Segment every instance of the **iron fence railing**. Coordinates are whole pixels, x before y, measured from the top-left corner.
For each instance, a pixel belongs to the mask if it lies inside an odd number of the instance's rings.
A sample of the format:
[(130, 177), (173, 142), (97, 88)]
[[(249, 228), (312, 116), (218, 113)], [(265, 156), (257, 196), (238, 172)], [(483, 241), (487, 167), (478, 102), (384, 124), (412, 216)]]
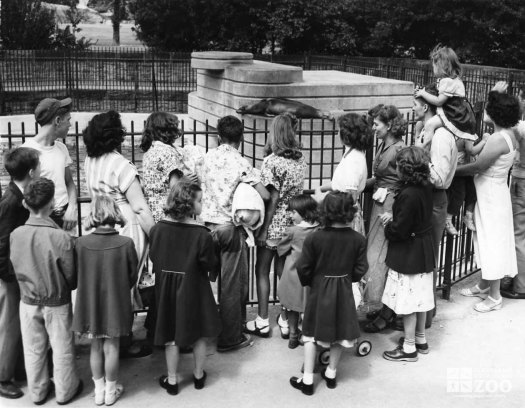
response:
[[(309, 164), (305, 182), (305, 191), (310, 192), (318, 185), (330, 179), (335, 167), (341, 158), (343, 151), (334, 122), (324, 120), (320, 130), (309, 130), (313, 127), (303, 121), (299, 125), (300, 130), (297, 135), (303, 146), (303, 152)], [(442, 290), (443, 297), (448, 299), (452, 284), (478, 270), (474, 262), (471, 232), (464, 227), (459, 216), (455, 223), (460, 235), (456, 237), (444, 235), (441, 241), (438, 268), (438, 288)], [(85, 156), (85, 149), (78, 123), (75, 123), (73, 132), (64, 141), (72, 157), (78, 196), (78, 217), (79, 225), (87, 213), (90, 199), (87, 193), (83, 163)], [(199, 126), (195, 121), (189, 124), (181, 121), (182, 135), (181, 144), (198, 144), (206, 151), (216, 145), (217, 131), (209, 125)], [(245, 123), (245, 139), (240, 149), (243, 155), (250, 160), (255, 167), (260, 167), (261, 160), (260, 153), (268, 136), (268, 128), (255, 131), (255, 123)], [(142, 166), (142, 153), (140, 149), (141, 133), (134, 130), (136, 125), (132, 122), (122, 146), (122, 154), (135, 163), (141, 173)], [(20, 132), (14, 133), (8, 123), (8, 133), (1, 135), (1, 141), (5, 148), (11, 148), (19, 145), (29, 137), (33, 137), (35, 133), (27, 132), (23, 126)], [(256, 303), (255, 276), (254, 270), (255, 260), (255, 251), (250, 250), (250, 304)], [(409, 146), (414, 141), (414, 121), (413, 114), (407, 114), (406, 118), (409, 124), (404, 140)], [(362, 198), (364, 217), (368, 221), (372, 193), (364, 193)], [(271, 294), (272, 302), (277, 302), (277, 276), (273, 276)], [(366, 154), (370, 169), (375, 150), (375, 146)], [(78, 234), (83, 234), (79, 227)], [(6, 176), (4, 172), (4, 184)]]
[[(196, 90), (196, 72), (191, 67), (191, 53), (153, 51), (146, 48), (108, 48), (98, 47), (91, 50), (0, 50), (0, 114), (32, 113), (37, 103), (43, 98), (69, 96), (73, 98), (73, 109), (79, 111), (102, 111), (112, 109), (124, 112), (145, 112), (160, 110), (182, 113), (187, 112), (188, 93)], [(393, 58), (305, 55), (265, 55), (255, 55), (257, 59), (298, 66), (306, 70), (335, 70), (402, 80), (411, 81), (418, 85), (425, 85), (435, 80), (429, 62), (424, 60)], [(525, 86), (525, 71), (493, 67), (470, 65), (464, 64), (462, 78), (466, 86), (468, 99), (473, 103), (484, 100), (488, 92), (497, 81), (504, 80), (509, 83), (511, 92), (517, 93), (518, 87)]]

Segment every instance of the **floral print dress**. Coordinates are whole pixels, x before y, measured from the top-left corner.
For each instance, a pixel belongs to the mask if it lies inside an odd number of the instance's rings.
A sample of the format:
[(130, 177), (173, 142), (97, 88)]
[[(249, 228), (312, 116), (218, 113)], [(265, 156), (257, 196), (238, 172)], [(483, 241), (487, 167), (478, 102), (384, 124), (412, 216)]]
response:
[(286, 227), (292, 225), (292, 212), (288, 210), (288, 203), (292, 197), (303, 192), (305, 174), (307, 169), (307, 165), (303, 156), (296, 160), (275, 155), (273, 153), (264, 159), (261, 169), (261, 181), (264, 186), (272, 185), (279, 193), (279, 197), (274, 215), (268, 229), (267, 239), (271, 248), (276, 247), (278, 241), (283, 237)]

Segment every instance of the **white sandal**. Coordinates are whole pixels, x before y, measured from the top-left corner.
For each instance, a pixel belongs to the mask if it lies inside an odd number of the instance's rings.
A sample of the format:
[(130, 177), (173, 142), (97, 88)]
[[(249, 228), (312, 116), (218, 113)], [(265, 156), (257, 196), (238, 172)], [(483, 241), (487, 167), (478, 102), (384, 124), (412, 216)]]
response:
[(471, 297), (480, 297), (483, 295), (488, 294), (490, 287), (488, 287), (484, 289), (480, 289), (479, 285), (477, 284), (471, 288), (464, 288), (458, 291), (462, 296)]
[(492, 301), (492, 305), (487, 305), (487, 304), (486, 300), (475, 305), (474, 304), (474, 309), (479, 312), (483, 313), (501, 309), (502, 305), (502, 297), (498, 300), (496, 300), (490, 296), (486, 297), (491, 303)]

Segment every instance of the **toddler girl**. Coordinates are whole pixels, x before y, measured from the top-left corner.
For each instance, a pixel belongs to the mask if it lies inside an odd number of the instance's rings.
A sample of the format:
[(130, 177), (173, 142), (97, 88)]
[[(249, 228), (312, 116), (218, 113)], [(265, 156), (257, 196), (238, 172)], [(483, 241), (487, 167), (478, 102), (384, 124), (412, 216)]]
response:
[(217, 272), (218, 263), (213, 246), (212, 237), (208, 229), (194, 220), (194, 216), (200, 215), (202, 208), (202, 192), (200, 187), (184, 178), (170, 189), (165, 209), (166, 217), (152, 228), (150, 238), (150, 256), (156, 278), (157, 315), (155, 333), (155, 345), (164, 346), (168, 374), (160, 377), (159, 383), (170, 395), (178, 394), (177, 372), (180, 347), (193, 346), (194, 363), (193, 380), (196, 389), (201, 389), (205, 386), (206, 373), (203, 369), (208, 338), (217, 337), (220, 331), (219, 315), (208, 278), (208, 274)]
[(424, 88), (415, 90), (415, 97), (420, 97), (431, 104), (437, 106), (437, 115), (433, 118), (425, 123), (424, 145), (429, 145), (437, 128), (443, 126), (457, 137), (471, 141), (465, 148), (469, 154), (473, 144), (477, 137), (475, 134), (475, 117), (470, 104), (465, 98), (465, 87), (460, 77), (462, 72), (461, 67), (456, 54), (451, 48), (438, 45), (433, 50), (430, 56), (433, 68), (434, 75), (438, 78), (437, 87), (439, 94), (436, 96), (428, 92)]
[(294, 225), (287, 228), (277, 247), (278, 254), (282, 257), (286, 256), (283, 273), (278, 285), (278, 296), (281, 304), (287, 311), (289, 330), (289, 337), (288, 348), (295, 349), (299, 344), (301, 334), (298, 328), (299, 314), (304, 312), (305, 296), (305, 290), (302, 286), (297, 273), (296, 267), (296, 263), (301, 254), (303, 245), (305, 238), (317, 229), (318, 225), (318, 209), (317, 202), (309, 195), (302, 194), (293, 197), (288, 205), (288, 209), (292, 211), (292, 217)]
[(134, 243), (131, 238), (120, 235), (114, 228), (116, 224), (123, 226), (126, 222), (118, 206), (111, 197), (99, 195), (94, 198), (91, 205), (91, 213), (85, 218), (84, 225), (86, 229), (96, 228), (91, 234), (78, 238), (75, 249), (77, 258), (78, 274), (78, 286), (72, 330), (91, 339), (90, 363), (95, 387), (95, 405), (113, 405), (123, 392), (123, 386), (116, 383), (118, 377), (120, 336), (126, 336), (131, 332), (133, 320), (130, 290), (136, 282), (138, 271), (138, 261)]
[(426, 312), (434, 308), (433, 283), (434, 254), (432, 232), (432, 186), (428, 180), (430, 172), (428, 152), (420, 147), (407, 147), (398, 152), (396, 158), (398, 175), (403, 184), (396, 197), (393, 206), (393, 214), (385, 213), (380, 217), (385, 230), (385, 235), (388, 240), (388, 248), (385, 262), (389, 269), (382, 302), (397, 314), (403, 316), (403, 320), (405, 336), (399, 339), (398, 346), (393, 350), (382, 353), (386, 360), (416, 362), (418, 353), (428, 354), (428, 346), (425, 336)]
[(330, 359), (328, 367), (321, 374), (329, 389), (336, 387), (336, 371), (343, 349), (354, 346), (354, 341), (360, 334), (352, 288), (352, 282), (358, 282), (368, 269), (366, 254), (366, 239), (350, 227), (356, 210), (351, 194), (336, 191), (328, 193), (321, 206), (322, 219), (324, 228), (309, 235), (304, 242), (302, 254), (297, 263), (297, 271), (302, 285), (311, 287), (306, 302), (303, 324), (304, 358), (304, 373), (302, 378), (293, 377), (289, 380), (292, 386), (307, 395), (313, 395), (313, 376), (316, 354), (316, 345), (330, 349)]

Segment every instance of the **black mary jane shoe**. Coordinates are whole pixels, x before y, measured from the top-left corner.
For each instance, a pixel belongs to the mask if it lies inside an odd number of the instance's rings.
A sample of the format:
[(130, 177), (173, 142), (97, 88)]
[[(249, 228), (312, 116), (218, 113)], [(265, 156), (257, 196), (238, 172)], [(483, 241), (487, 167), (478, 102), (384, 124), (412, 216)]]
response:
[(302, 378), (295, 377), (291, 377), (290, 379), (290, 383), (292, 387), (301, 391), (303, 394), (311, 396), (314, 393), (313, 384), (304, 384)]
[(173, 395), (177, 395), (178, 393), (178, 383), (176, 384), (169, 384), (167, 375), (162, 375), (159, 379), (159, 385), (166, 390), (168, 394)]
[(325, 369), (321, 371), (321, 376), (326, 382), (327, 387), (331, 389), (332, 389), (336, 388), (337, 384), (337, 382), (336, 378), (330, 378), (326, 377), (326, 369)]
[(195, 389), (199, 389), (199, 390), (204, 388), (207, 375), (206, 371), (203, 370), (203, 374), (201, 378), (197, 379), (194, 375), (193, 377), (194, 385)]

